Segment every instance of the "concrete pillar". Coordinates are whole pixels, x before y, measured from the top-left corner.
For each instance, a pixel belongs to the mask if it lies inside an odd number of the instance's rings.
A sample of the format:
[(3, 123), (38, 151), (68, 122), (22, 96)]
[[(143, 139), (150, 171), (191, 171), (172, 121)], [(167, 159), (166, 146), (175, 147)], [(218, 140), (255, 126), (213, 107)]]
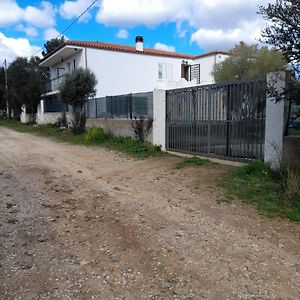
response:
[[(281, 101), (276, 102), (276, 98), (268, 91), (266, 102), (266, 115), (265, 138), (264, 157), (264, 161), (270, 164), (273, 169), (280, 167), (280, 162), (282, 158), (283, 139), (284, 127), (284, 112), (285, 102), (283, 98)], [(276, 73), (269, 73), (267, 76), (267, 85), (269, 90), (275, 91), (278, 96), (281, 96), (284, 90), (285, 86), (285, 80), (286, 76), (285, 72), (278, 72)]]
[(161, 148), (164, 152), (166, 149), (166, 91), (161, 89), (155, 89), (153, 93), (153, 144), (161, 147)]

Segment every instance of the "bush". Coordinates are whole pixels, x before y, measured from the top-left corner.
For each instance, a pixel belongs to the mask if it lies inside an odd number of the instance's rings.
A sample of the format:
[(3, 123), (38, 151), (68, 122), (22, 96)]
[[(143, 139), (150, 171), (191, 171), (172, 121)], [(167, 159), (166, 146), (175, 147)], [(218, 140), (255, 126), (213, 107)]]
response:
[(106, 139), (106, 137), (103, 129), (101, 128), (93, 128), (86, 132), (85, 135), (85, 141), (89, 143), (104, 143)]
[(56, 127), (63, 128), (68, 128), (68, 125), (66, 113), (67, 112), (63, 111), (60, 118), (59, 118), (55, 124)]
[(264, 177), (267, 175), (275, 175), (275, 173), (271, 170), (270, 166), (259, 160), (255, 160), (241, 168), (238, 169), (237, 172), (238, 173), (243, 176), (250, 176), (254, 175), (255, 176)]
[(133, 129), (135, 137), (138, 141), (143, 142), (144, 142), (146, 138), (150, 132), (152, 128), (153, 123), (153, 119), (152, 118), (148, 119), (145, 119), (142, 115), (138, 120), (135, 116), (134, 120), (132, 120), (131, 125)]
[(253, 204), (259, 209), (270, 216), (279, 216), (288, 218), (295, 221), (300, 221), (300, 180), (299, 169), (291, 168), (287, 168), (276, 171), (272, 170), (270, 166), (261, 161), (253, 161), (247, 165), (237, 168), (230, 172), (222, 181), (222, 186), (225, 187), (230, 196), (235, 196), (240, 199), (244, 200)]

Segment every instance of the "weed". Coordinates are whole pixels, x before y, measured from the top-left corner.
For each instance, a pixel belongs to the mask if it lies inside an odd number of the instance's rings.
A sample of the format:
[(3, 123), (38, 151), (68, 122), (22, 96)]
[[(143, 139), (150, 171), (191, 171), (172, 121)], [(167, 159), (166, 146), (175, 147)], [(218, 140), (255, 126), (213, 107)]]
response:
[(101, 128), (93, 128), (86, 132), (85, 135), (85, 141), (89, 143), (103, 144), (105, 141), (106, 137), (103, 129)]
[(177, 167), (175, 168), (180, 169), (193, 166), (201, 166), (209, 162), (208, 160), (204, 160), (194, 156), (195, 157), (190, 157), (186, 158), (175, 166)]
[(125, 153), (137, 158), (145, 158), (153, 156), (158, 156), (167, 155), (155, 146), (147, 142), (143, 143), (126, 137), (117, 137), (110, 134), (105, 134), (103, 138), (103, 133), (102, 129), (92, 129), (85, 134), (73, 134), (71, 130), (68, 129), (62, 130), (56, 127), (57, 126), (45, 125), (35, 126), (24, 124), (18, 121), (10, 120), (0, 120), (0, 125), (8, 127), (21, 132), (26, 132), (46, 137), (54, 138), (56, 140), (73, 144), (90, 145), (100, 145), (104, 147)]
[[(300, 205), (292, 201), (288, 202), (284, 200), (285, 188), (284, 183), (281, 176), (261, 161), (253, 161), (247, 165), (235, 169), (229, 172), (222, 181), (221, 184), (226, 190), (228, 195), (232, 197), (236, 197), (240, 199), (256, 206), (260, 211), (269, 216), (276, 216), (285, 217), (295, 221), (300, 221)], [(294, 187), (294, 182), (292, 183)]]

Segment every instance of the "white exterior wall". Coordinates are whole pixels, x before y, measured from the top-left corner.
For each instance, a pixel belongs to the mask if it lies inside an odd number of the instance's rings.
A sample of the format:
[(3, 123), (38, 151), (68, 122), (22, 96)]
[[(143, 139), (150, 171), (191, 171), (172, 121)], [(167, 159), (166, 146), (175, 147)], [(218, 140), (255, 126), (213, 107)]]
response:
[(68, 63), (70, 63), (71, 67), (71, 72), (73, 69), (73, 61), (75, 58), (76, 64), (76, 68), (83, 67), (84, 69), (85, 65), (85, 61), (84, 50), (78, 50), (78, 53), (66, 59), (62, 62), (51, 67), (50, 69), (50, 73), (51, 79), (56, 78), (58, 77), (57, 70), (59, 68), (60, 68), (59, 72), (59, 76), (69, 73), (68, 67)]
[(224, 60), (227, 56), (228, 55), (218, 54), (217, 55), (213, 55), (205, 57), (198, 58), (194, 60), (193, 64), (200, 64), (200, 84), (213, 84), (214, 82), (214, 80), (212, 74), (213, 68), (215, 64), (220, 62)]
[[(200, 84), (209, 84), (214, 82), (211, 73), (216, 62), (220, 62), (226, 58), (226, 55), (219, 54), (195, 59), (178, 58), (126, 52), (89, 48), (79, 48), (77, 54), (66, 59), (62, 62), (53, 66), (50, 68), (51, 78), (52, 79), (57, 77), (57, 69), (62, 68), (59, 72), (59, 76), (69, 72), (68, 63), (70, 62), (72, 71), (74, 58), (76, 61), (76, 67), (81, 67), (85, 68), (87, 62), (87, 67), (94, 72), (98, 81), (96, 97), (110, 96), (138, 92), (145, 92), (160, 88), (166, 89), (169, 87), (173, 88), (196, 85), (196, 82), (191, 82), (181, 78), (181, 68), (182, 60), (187, 61), (189, 65), (200, 64)], [(166, 64), (168, 69), (167, 72), (167, 79), (161, 80), (158, 79), (158, 68), (159, 63)]]
[[(276, 103), (274, 97), (267, 95), (266, 104), (266, 114), (265, 137), (264, 158), (265, 162), (270, 163), (271, 167), (275, 169), (279, 168), (282, 157), (283, 145), (284, 121), (284, 105), (285, 107), (284, 99)], [(279, 72), (275, 73), (269, 73), (267, 76), (267, 83), (269, 87), (273, 88), (277, 91), (279, 95), (284, 91), (285, 85), (286, 74), (283, 72)]]
[(166, 149), (166, 91), (161, 89), (156, 89), (153, 93), (153, 144), (161, 147), (161, 150), (165, 151)]
[[(169, 81), (167, 80), (158, 80), (158, 64), (163, 63), (170, 64), (171, 68), (171, 81), (180, 81), (181, 77), (181, 65), (182, 59), (178, 58), (164, 57), (122, 52), (112, 51), (97, 49), (87, 48), (87, 62), (88, 68), (92, 70), (96, 75), (98, 81), (96, 98), (109, 95), (116, 95), (139, 92), (148, 92), (159, 86), (162, 81)], [(188, 62), (192, 63), (192, 59)]]

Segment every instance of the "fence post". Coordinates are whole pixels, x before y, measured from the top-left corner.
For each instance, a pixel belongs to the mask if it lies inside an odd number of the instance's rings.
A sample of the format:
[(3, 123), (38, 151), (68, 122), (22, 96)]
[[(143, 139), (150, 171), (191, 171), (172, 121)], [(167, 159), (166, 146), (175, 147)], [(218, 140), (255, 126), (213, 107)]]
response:
[[(279, 168), (282, 157), (283, 144), (284, 122), (284, 112), (285, 102), (282, 96), (283, 90), (284, 92), (286, 75), (285, 72), (278, 72), (274, 73), (267, 73), (267, 84), (266, 111), (265, 137), (264, 156), (264, 161), (270, 164), (273, 169)], [(274, 95), (274, 91), (276, 95), (280, 96), (283, 99), (277, 103)]]
[(153, 93), (153, 144), (161, 147), (162, 150), (166, 150), (166, 91), (161, 89), (155, 89)]

